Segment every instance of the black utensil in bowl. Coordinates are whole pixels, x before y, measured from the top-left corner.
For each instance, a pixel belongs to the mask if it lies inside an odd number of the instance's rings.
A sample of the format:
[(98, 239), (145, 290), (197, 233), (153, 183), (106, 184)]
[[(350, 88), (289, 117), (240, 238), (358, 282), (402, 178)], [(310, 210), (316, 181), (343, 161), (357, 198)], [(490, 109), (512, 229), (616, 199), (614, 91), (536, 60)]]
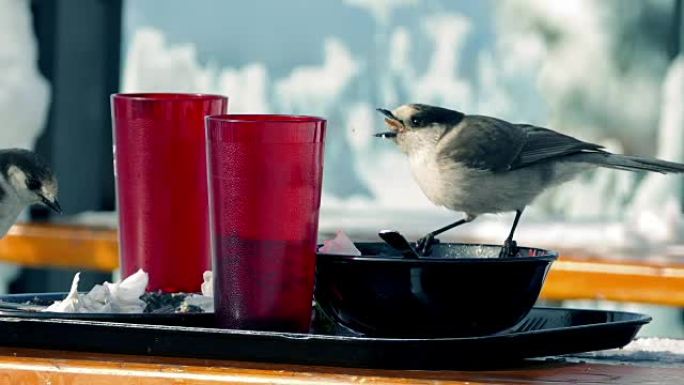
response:
[(404, 258), (415, 259), (421, 258), (415, 250), (408, 241), (402, 234), (397, 231), (393, 230), (381, 230), (378, 234), (386, 243), (398, 251)]
[(322, 310), (330, 317), (344, 326), (367, 336), (412, 338), (474, 336), (496, 333), (516, 325), (531, 309), (538, 297), (550, 265), (557, 257), (557, 253), (545, 250), (521, 247), (515, 256), (499, 258), (500, 246), (443, 243), (435, 245), (431, 257), (406, 258), (394, 248), (384, 243), (355, 243), (362, 256), (318, 254), (315, 297)]

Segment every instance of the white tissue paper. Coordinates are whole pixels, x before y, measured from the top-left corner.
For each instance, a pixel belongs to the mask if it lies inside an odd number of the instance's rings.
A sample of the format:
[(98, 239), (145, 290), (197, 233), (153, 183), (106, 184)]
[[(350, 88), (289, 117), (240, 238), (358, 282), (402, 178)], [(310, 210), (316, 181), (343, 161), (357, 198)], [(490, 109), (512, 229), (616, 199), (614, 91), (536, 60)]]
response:
[(96, 285), (86, 294), (78, 294), (78, 287), (80, 272), (75, 275), (68, 295), (61, 301), (57, 301), (43, 311), (56, 312), (104, 313), (142, 313), (147, 304), (140, 298), (145, 292), (148, 282), (148, 274), (142, 270), (139, 270), (122, 281), (115, 283), (106, 282), (102, 285)]
[[(68, 295), (61, 301), (57, 301), (42, 311), (53, 312), (96, 313), (142, 313), (147, 305), (140, 297), (144, 294), (149, 280), (148, 274), (141, 269), (122, 281), (115, 283), (105, 282), (101, 285), (95, 285), (87, 294), (78, 294), (78, 288), (80, 273), (75, 275)], [(180, 307), (182, 311), (190, 306), (200, 307), (204, 312), (213, 312), (214, 308), (213, 297), (213, 283), (211, 270), (203, 273), (203, 282), (201, 286), (202, 294), (188, 294)]]
[(201, 285), (201, 289), (202, 295), (207, 296), (213, 298), (213, 275), (212, 271), (205, 271), (203, 274), (203, 282)]
[(60, 312), (76, 312), (78, 305), (79, 301), (78, 297), (79, 297), (77, 290), (80, 277), (80, 272), (74, 276), (70, 290), (68, 294), (63, 301), (56, 301), (51, 305), (43, 311)]
[[(139, 298), (144, 294), (149, 281), (148, 274), (140, 268), (136, 273), (117, 283), (112, 283), (106, 282), (102, 285), (107, 289), (104, 294), (109, 293), (109, 299), (105, 298), (105, 302), (111, 303), (111, 311), (121, 313), (142, 313), (147, 304)], [(98, 285), (86, 295), (90, 296)]]
[(323, 246), (320, 247), (319, 252), (329, 254), (345, 255), (362, 256), (361, 252), (357, 249), (352, 241), (342, 230), (338, 230), (335, 238), (331, 240), (327, 240), (323, 241)]
[(189, 306), (196, 306), (200, 308), (205, 312), (214, 312), (213, 291), (213, 276), (212, 271), (205, 271), (203, 274), (203, 282), (201, 285), (201, 295), (195, 294), (191, 294), (186, 297), (184, 301), (184, 305)]

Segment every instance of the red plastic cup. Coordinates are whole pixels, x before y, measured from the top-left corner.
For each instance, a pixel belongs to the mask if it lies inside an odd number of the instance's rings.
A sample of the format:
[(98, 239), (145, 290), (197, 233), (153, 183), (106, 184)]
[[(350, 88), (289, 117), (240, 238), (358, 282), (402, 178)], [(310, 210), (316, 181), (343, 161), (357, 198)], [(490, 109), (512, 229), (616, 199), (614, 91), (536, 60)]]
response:
[(119, 223), (120, 258), (124, 278), (141, 268), (149, 273), (148, 291), (181, 292), (199, 292), (203, 272), (211, 269), (211, 262), (206, 173), (206, 154), (204, 120), (207, 115), (226, 113), (228, 101), (225, 96), (189, 94), (153, 93), (149, 94), (114, 94), (111, 99), (114, 141), (115, 169)]
[(316, 247), (322, 178), (324, 140), (326, 121), (318, 117), (277, 115), (224, 115), (207, 117), (207, 148), (209, 179), (209, 196), (214, 274), (214, 294), (215, 312), (219, 326), (226, 328), (308, 332), (310, 324), (316, 257)]

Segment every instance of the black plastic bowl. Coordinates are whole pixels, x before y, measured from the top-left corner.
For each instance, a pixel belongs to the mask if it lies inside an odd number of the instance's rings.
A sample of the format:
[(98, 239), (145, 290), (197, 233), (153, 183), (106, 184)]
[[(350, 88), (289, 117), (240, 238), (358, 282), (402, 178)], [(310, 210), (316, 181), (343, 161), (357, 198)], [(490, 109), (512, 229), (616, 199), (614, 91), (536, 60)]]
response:
[(326, 315), (346, 327), (367, 336), (382, 337), (454, 337), (487, 335), (508, 329), (525, 317), (537, 300), (550, 265), (557, 257), (557, 253), (545, 250), (521, 247), (517, 256), (498, 258), (500, 246), (465, 244), (436, 244), (429, 258), (405, 259), (384, 243), (356, 243), (357, 248), (363, 253), (359, 257), (318, 253), (315, 298)]

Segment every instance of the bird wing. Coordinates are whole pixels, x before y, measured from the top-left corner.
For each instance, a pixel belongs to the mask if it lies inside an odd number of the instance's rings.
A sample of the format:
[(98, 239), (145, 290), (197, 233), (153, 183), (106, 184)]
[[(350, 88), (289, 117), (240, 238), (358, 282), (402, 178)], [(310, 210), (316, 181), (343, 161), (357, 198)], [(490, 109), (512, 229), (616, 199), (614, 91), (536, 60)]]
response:
[(598, 152), (605, 153), (603, 146), (596, 144), (582, 141), (567, 135), (562, 134), (552, 130), (531, 125), (519, 124), (515, 127), (525, 132), (526, 140), (518, 155), (511, 164), (509, 169), (516, 169), (525, 167), (543, 160), (562, 157), (583, 152)]
[(443, 135), (438, 144), (438, 153), (440, 157), (450, 159), (470, 168), (485, 170), (496, 172), (508, 170), (520, 151), (524, 143), (525, 137), (524, 131), (509, 123), (499, 119), (483, 116), (470, 116), (465, 117), (460, 124), (452, 128)]
[(555, 158), (586, 151), (597, 152), (602, 152), (602, 146), (582, 141), (551, 130), (531, 125), (510, 123), (499, 119), (483, 116), (467, 116), (462, 122), (459, 128), (452, 129), (455, 133), (446, 132), (438, 144), (438, 149), (440, 157), (447, 157), (468, 167), (495, 172), (499, 172), (522, 168), (546, 159)]
[(444, 134), (437, 145), (439, 156), (459, 163), (470, 168), (497, 172), (509, 170), (525, 143), (526, 133), (515, 125), (492, 117), (468, 115), (457, 125)]

